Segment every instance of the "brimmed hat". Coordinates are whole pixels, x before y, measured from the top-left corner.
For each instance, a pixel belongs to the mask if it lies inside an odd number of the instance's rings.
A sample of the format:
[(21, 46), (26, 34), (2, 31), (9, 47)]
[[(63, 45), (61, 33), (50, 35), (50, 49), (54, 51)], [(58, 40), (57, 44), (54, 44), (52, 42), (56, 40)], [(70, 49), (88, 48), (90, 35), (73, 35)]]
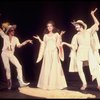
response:
[(9, 25), (5, 33), (7, 34), (8, 32), (11, 28), (16, 29), (17, 26), (15, 25)]
[(3, 22), (2, 25), (2, 27), (6, 28), (11, 24), (8, 22)]
[(75, 26), (77, 24), (79, 24), (83, 25), (84, 29), (87, 29), (87, 25), (81, 20), (77, 20), (77, 21), (70, 22)]

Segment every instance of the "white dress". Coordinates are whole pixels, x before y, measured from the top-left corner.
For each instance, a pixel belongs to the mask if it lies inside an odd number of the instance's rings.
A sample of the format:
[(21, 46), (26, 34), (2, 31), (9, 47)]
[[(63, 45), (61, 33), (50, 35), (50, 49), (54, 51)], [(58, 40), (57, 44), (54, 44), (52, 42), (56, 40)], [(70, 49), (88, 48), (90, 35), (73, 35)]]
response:
[(47, 90), (56, 89), (62, 89), (66, 87), (67, 87), (66, 81), (63, 70), (62, 68), (60, 59), (59, 54), (57, 47), (57, 38), (59, 34), (57, 33), (53, 34), (53, 35), (49, 37), (46, 33), (46, 35), (44, 35), (44, 45), (45, 43), (44, 49), (45, 47), (43, 55), (43, 60), (41, 69), (39, 79), (37, 86), (38, 87), (44, 89), (49, 89)]

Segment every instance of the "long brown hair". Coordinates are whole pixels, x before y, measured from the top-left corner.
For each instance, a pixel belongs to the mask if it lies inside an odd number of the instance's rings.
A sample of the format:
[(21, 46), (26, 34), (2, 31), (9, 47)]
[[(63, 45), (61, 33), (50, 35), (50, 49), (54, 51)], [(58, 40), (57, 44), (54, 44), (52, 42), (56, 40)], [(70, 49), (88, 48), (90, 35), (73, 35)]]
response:
[[(53, 28), (54, 26), (53, 30), (53, 33), (59, 32), (58, 33), (61, 31), (59, 29), (55, 27), (55, 22), (51, 20), (49, 20), (46, 25), (51, 24), (52, 24)], [(49, 32), (47, 28), (45, 29), (44, 30), (44, 34), (48, 34)]]

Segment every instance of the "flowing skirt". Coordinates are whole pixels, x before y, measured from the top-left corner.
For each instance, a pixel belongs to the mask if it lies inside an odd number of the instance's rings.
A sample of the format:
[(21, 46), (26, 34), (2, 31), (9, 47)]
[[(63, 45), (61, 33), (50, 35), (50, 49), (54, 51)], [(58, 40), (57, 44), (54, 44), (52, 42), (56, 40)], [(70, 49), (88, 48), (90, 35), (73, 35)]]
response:
[(63, 70), (61, 65), (60, 58), (59, 58), (57, 49), (51, 50), (48, 49), (47, 51), (46, 49), (44, 55), (41, 69), (39, 79), (37, 86), (38, 87), (44, 89), (49, 89), (47, 90), (56, 89), (62, 89), (67, 87), (66, 81)]

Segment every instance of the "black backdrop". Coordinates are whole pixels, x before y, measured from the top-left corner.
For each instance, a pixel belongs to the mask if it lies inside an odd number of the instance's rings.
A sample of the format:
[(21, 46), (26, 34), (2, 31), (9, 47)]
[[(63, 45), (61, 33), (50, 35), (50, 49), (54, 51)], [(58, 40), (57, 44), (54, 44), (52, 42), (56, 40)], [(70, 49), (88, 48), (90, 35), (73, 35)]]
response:
[[(43, 37), (43, 31), (48, 20), (54, 20), (56, 24), (57, 27), (61, 30), (65, 30), (66, 32), (63, 37), (63, 41), (69, 42), (70, 44), (72, 36), (76, 33), (74, 32), (76, 32), (74, 28), (71, 24), (70, 22), (74, 20), (81, 19), (85, 21), (83, 22), (86, 22), (89, 28), (93, 23), (93, 21), (91, 17), (90, 12), (92, 10), (96, 7), (98, 8), (97, 14), (96, 15), (99, 20), (100, 20), (100, 6), (99, 8), (100, 3), (99, 0), (84, 1), (82, 0), (58, 0), (59, 1), (55, 0), (31, 0), (0, 0), (0, 24), (5, 21), (9, 21), (12, 24), (16, 24), (17, 26), (16, 35), (19, 39), (21, 43), (22, 42), (27, 39), (32, 39), (33, 41), (33, 45), (29, 44), (19, 49), (16, 48), (16, 50), (15, 54), (22, 65), (23, 67), (23, 74), (26, 81), (35, 82), (39, 81), (38, 80), (39, 75), (41, 67), (42, 62), (36, 64), (36, 60), (38, 55), (39, 47), (40, 46), (37, 40), (33, 40), (32, 36), (38, 34), (42, 39)], [(79, 77), (77, 73), (70, 73), (68, 72), (69, 66), (69, 57), (70, 49), (66, 47), (64, 47), (65, 56), (65, 60), (62, 64), (64, 71), (66, 79), (68, 82), (73, 81), (80, 81)], [(5, 71), (2, 63), (1, 56), (0, 59), (0, 81), (6, 80), (5, 79)], [(12, 78), (13, 80), (16, 79), (16, 72), (14, 67), (11, 67), (12, 71)], [(0, 52), (1, 54), (2, 46), (2, 39), (0, 36)], [(90, 80), (90, 75), (88, 75), (88, 79)], [(100, 33), (99, 31), (98, 34)]]

